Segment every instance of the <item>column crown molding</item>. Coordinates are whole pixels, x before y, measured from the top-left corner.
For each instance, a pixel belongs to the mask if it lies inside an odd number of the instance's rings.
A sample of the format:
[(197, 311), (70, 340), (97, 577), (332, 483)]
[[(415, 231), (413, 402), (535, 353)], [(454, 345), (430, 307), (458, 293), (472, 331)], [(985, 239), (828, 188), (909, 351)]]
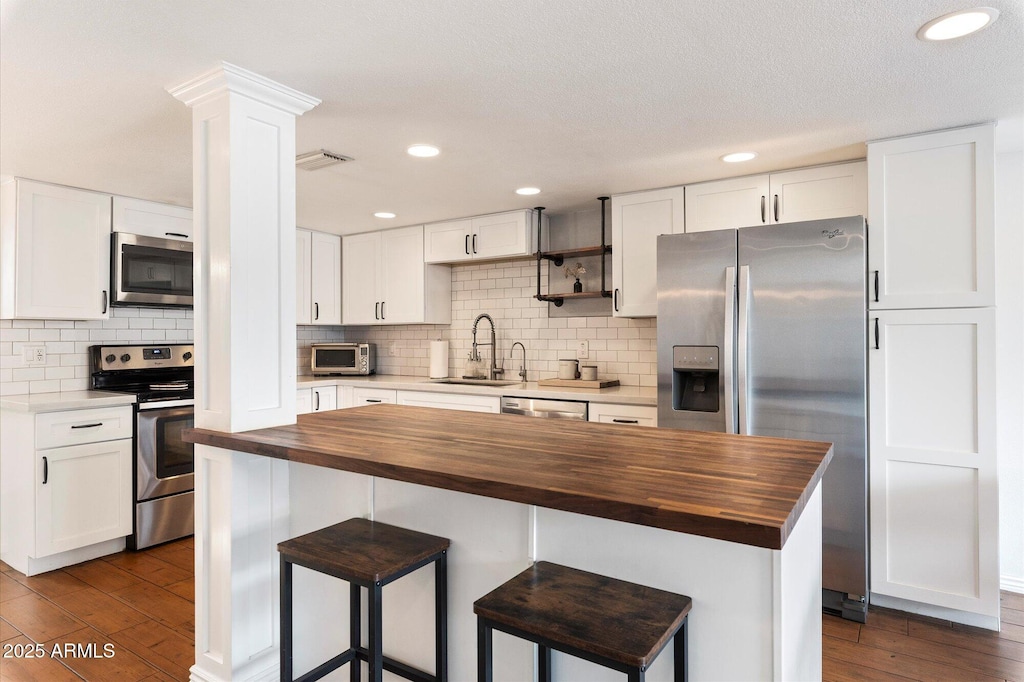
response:
[(227, 62), (222, 62), (219, 66), (185, 82), (166, 89), (172, 96), (191, 107), (227, 93), (235, 93), (280, 109), (294, 115), (300, 115), (320, 104), (321, 100), (305, 94), (252, 72)]

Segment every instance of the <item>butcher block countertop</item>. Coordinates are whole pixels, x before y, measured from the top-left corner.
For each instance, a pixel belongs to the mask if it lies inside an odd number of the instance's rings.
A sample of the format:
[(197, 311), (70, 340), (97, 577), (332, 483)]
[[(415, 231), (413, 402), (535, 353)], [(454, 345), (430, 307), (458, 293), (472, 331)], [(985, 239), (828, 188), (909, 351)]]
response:
[(781, 549), (833, 455), (829, 443), (534, 418), (381, 404), (298, 416), (297, 424), (236, 433), (197, 429), (185, 431), (185, 440), (210, 446), (643, 525), (771, 549)]

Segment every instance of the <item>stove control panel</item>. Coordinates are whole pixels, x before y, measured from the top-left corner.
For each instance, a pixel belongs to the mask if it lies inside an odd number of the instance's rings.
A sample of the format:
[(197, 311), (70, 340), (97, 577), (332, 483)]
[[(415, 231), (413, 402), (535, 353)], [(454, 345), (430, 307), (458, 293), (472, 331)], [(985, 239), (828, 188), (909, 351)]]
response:
[(181, 368), (194, 366), (194, 344), (162, 344), (160, 345), (99, 346), (90, 347), (93, 371), (137, 370), (155, 368)]

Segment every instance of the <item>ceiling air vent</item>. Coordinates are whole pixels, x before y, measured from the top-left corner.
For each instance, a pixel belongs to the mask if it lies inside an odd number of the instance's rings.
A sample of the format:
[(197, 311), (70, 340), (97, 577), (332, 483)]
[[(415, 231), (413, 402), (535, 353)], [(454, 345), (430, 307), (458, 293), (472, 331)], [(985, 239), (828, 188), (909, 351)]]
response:
[(321, 149), (317, 151), (303, 154), (296, 157), (296, 167), (310, 171), (353, 160), (352, 158)]

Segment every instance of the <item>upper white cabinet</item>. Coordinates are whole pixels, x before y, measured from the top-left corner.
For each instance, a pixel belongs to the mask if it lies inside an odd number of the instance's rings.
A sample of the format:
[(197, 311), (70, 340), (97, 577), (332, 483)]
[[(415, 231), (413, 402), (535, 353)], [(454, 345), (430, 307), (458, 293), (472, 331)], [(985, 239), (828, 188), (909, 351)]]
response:
[(869, 182), (869, 243), (870, 307), (878, 309), (994, 306), (994, 173), (993, 124), (979, 126), (869, 143), (868, 148)]
[(454, 263), (475, 260), (499, 259), (533, 255), (536, 249), (536, 212), (528, 209), (431, 224), (424, 227), (424, 260), (428, 263)]
[(999, 616), (998, 505), (995, 414), (995, 313), (989, 309), (902, 310), (882, 311), (870, 314), (869, 381), (871, 580), (872, 601), (881, 603), (883, 595), (979, 614), (997, 625)]
[(347, 325), (408, 324), (424, 323), (447, 324), (451, 323), (451, 269), (441, 266), (424, 264), (424, 227), (418, 226), (405, 228), (345, 236), (343, 254), (343, 323)]
[(342, 276), (341, 236), (300, 229), (296, 229), (296, 324), (341, 325)]
[(188, 208), (119, 196), (113, 196), (112, 228), (113, 232), (122, 232), (160, 238), (193, 241), (193, 231), (192, 210)]
[(686, 186), (686, 233), (768, 224), (804, 221), (867, 214), (867, 171), (865, 161), (815, 167), (694, 184)]
[(111, 231), (111, 195), (20, 179), (4, 183), (0, 192), (0, 318), (84, 320), (108, 318), (109, 306)]
[(657, 297), (656, 256), (658, 235), (682, 232), (684, 223), (684, 187), (675, 187), (612, 197), (613, 315), (617, 317), (648, 317), (657, 315)]

